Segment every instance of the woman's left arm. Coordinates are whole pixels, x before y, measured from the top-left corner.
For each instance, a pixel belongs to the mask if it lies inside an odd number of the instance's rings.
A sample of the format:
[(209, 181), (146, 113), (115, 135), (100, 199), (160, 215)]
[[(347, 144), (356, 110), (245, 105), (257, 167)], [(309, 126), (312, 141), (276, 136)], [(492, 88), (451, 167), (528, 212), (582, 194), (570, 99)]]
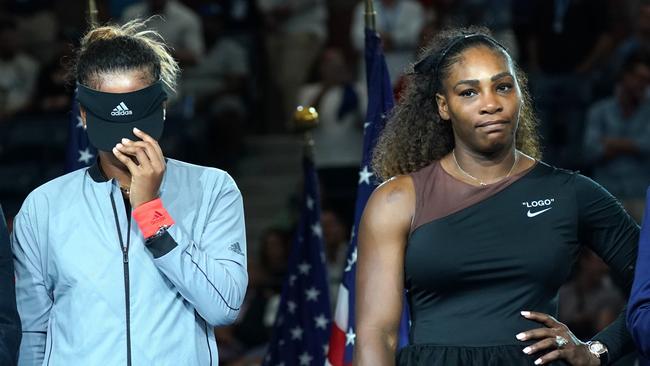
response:
[[(609, 265), (613, 279), (628, 295), (632, 284), (636, 260), (639, 234), (639, 227), (614, 197), (601, 186), (592, 180), (575, 173), (575, 191), (578, 219), (578, 236), (581, 243), (588, 246)], [(516, 337), (521, 340), (543, 339), (527, 349), (531, 354), (543, 350), (556, 348), (539, 358), (539, 364), (545, 364), (561, 358), (573, 365), (599, 365), (601, 361), (589, 351), (587, 344), (577, 339), (566, 326), (549, 315), (532, 312), (523, 312), (523, 316), (547, 326), (522, 333)], [(625, 322), (625, 308), (619, 317), (606, 328), (594, 336), (590, 341), (598, 341), (607, 347), (607, 363), (612, 363), (634, 350), (634, 344)], [(562, 345), (564, 339), (569, 342)]]
[[(608, 264), (613, 279), (621, 288), (626, 297), (629, 295), (633, 280), (637, 256), (639, 236), (639, 228), (635, 221), (628, 215), (618, 200), (597, 183), (586, 177), (576, 174), (576, 196), (579, 213), (579, 238), (581, 242), (589, 247)], [(606, 328), (594, 336), (592, 340), (602, 342), (608, 349), (609, 362), (613, 362), (630, 352), (634, 351), (634, 343), (626, 325), (624, 308), (618, 318)]]

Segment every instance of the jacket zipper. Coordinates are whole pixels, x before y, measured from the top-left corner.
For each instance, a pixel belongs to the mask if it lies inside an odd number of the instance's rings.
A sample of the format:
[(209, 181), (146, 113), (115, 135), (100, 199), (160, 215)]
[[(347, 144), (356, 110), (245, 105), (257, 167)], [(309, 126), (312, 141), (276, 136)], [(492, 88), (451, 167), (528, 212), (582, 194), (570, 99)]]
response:
[[(127, 342), (127, 365), (131, 366), (131, 354), (130, 319), (130, 292), (129, 273), (128, 241), (126, 247), (122, 247), (123, 253), (124, 284), (125, 290), (125, 300), (126, 320)], [(128, 227), (130, 232), (130, 218)]]
[(117, 210), (113, 195), (111, 192), (111, 201), (119, 239), (120, 250), (122, 250), (124, 279), (125, 299), (126, 328), (127, 336), (127, 366), (131, 366), (131, 346), (130, 323), (130, 293), (129, 270), (129, 261), (128, 252), (130, 240), (131, 218), (129, 214), (128, 220), (126, 245), (124, 244), (120, 227)]

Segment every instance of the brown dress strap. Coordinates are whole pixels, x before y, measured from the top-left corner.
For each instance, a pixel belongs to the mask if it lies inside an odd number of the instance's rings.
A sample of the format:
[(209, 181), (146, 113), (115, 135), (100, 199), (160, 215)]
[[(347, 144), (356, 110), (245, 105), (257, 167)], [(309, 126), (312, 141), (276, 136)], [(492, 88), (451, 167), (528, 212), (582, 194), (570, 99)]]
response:
[(480, 202), (503, 190), (529, 172), (536, 164), (530, 168), (495, 183), (484, 186), (475, 186), (457, 179), (444, 170), (439, 161), (434, 161), (430, 165), (410, 174), (413, 180), (416, 196), (416, 208), (410, 232), (414, 231), (421, 225), (457, 212)]

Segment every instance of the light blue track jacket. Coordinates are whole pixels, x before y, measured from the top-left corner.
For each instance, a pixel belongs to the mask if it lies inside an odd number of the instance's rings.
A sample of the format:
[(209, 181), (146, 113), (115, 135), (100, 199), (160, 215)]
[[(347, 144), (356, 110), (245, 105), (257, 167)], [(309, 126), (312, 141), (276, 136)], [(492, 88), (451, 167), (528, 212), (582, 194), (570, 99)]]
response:
[[(16, 272), (17, 305), (22, 321), (23, 336), (18, 365), (98, 365), (102, 366), (121, 365), (218, 365), (218, 356), (213, 327), (231, 323), (236, 319), (247, 285), (245, 228), (241, 194), (230, 176), (223, 171), (168, 159), (160, 193), (163, 204), (175, 222), (168, 232), (146, 246), (139, 228), (126, 209), (117, 181), (104, 178), (97, 164), (87, 169), (78, 170), (53, 180), (36, 189), (28, 196), (15, 220), (12, 241)], [(119, 234), (128, 251), (124, 253)]]

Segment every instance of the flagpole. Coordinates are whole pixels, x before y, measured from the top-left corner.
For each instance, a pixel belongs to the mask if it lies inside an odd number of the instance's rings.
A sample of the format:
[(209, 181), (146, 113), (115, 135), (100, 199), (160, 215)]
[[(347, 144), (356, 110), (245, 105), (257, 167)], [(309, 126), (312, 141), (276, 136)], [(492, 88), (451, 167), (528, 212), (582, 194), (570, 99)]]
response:
[(374, 5), (373, 0), (366, 0), (365, 3), (365, 23), (366, 27), (372, 31), (376, 31), (376, 23), (375, 21), (376, 13), (374, 9)]
[(297, 225), (287, 267), (287, 272), (283, 285), (272, 335), (262, 365), (267, 366), (283, 364), (294, 365), (309, 365), (320, 366), (326, 363), (326, 355), (323, 351), (329, 337), (332, 320), (330, 308), (329, 290), (324, 252), (323, 235), (320, 216), (320, 194), (318, 188), (318, 179), (313, 160), (313, 140), (309, 131), (316, 127), (318, 122), (318, 114), (315, 108), (299, 106), (295, 110), (293, 121), (296, 132), (302, 132), (304, 139), (304, 156), (302, 160), (303, 187), (300, 218)]
[(88, 12), (89, 20), (91, 28), (95, 28), (98, 24), (98, 11), (95, 0), (89, 0), (88, 3)]

